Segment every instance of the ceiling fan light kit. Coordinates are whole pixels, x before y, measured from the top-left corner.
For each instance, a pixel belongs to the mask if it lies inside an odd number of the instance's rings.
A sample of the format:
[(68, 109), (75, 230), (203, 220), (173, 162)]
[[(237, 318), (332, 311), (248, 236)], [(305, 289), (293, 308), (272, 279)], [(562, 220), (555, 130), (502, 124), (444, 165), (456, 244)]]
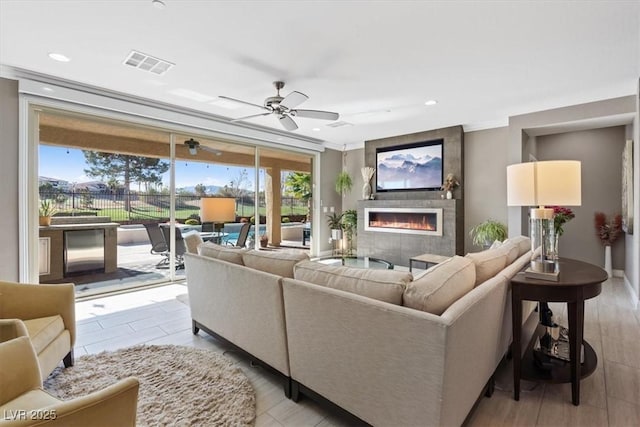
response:
[(277, 95), (266, 98), (263, 106), (256, 104), (224, 96), (220, 96), (220, 98), (237, 102), (266, 110), (266, 112), (242, 117), (230, 120), (233, 122), (244, 121), (253, 118), (273, 114), (277, 115), (280, 123), (286, 130), (291, 131), (299, 129), (292, 117), (299, 117), (333, 121), (339, 119), (339, 114), (334, 112), (315, 110), (294, 109), (295, 107), (308, 99), (308, 96), (295, 90), (285, 97), (280, 96), (280, 90), (284, 87), (285, 83), (281, 81), (275, 81), (274, 85), (277, 91)]
[(223, 153), (221, 151), (216, 149), (210, 148), (206, 146), (201, 145), (198, 141), (193, 139), (194, 138), (190, 138), (189, 140), (184, 141), (184, 145), (187, 146), (191, 155), (196, 155), (199, 148), (200, 149), (210, 152), (217, 156), (219, 156)]

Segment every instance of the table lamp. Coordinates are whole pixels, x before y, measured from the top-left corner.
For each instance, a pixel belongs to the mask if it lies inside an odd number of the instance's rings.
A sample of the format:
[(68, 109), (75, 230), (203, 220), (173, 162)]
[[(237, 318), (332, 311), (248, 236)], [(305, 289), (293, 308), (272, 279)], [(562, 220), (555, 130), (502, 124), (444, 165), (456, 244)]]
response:
[(200, 215), (201, 223), (210, 222), (214, 223), (214, 229), (218, 234), (222, 230), (225, 222), (235, 221), (236, 217), (235, 210), (235, 198), (208, 197), (206, 198), (201, 198)]
[(507, 166), (507, 206), (533, 206), (530, 210), (530, 236), (534, 253), (540, 247), (540, 253), (531, 259), (530, 267), (524, 272), (527, 277), (545, 280), (558, 281), (559, 273), (559, 266), (554, 245), (555, 240), (554, 219), (553, 209), (544, 207), (553, 205), (574, 206), (581, 206), (581, 165), (579, 161), (562, 160), (558, 161), (542, 161), (523, 163)]

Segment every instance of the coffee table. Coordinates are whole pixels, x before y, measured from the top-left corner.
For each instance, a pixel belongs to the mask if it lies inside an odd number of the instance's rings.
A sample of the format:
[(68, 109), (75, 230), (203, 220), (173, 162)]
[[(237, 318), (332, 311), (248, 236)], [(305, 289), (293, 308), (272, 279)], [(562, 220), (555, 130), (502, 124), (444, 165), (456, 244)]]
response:
[(331, 257), (321, 258), (316, 261), (328, 265), (340, 265), (349, 267), (371, 269), (394, 269), (393, 263), (381, 259), (369, 257), (349, 257), (333, 256)]
[(429, 268), (429, 264), (438, 264), (445, 261), (451, 257), (434, 254), (423, 254), (410, 258), (409, 271), (412, 272), (413, 264), (415, 262), (421, 262), (425, 264), (425, 268)]

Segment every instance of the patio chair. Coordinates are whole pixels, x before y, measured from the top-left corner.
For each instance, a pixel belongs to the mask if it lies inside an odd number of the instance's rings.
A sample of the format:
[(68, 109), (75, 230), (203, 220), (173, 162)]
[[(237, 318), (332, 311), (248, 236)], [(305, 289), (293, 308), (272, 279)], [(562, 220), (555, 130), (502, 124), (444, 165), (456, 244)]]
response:
[(251, 227), (251, 223), (248, 222), (243, 224), (239, 232), (239, 233), (238, 237), (234, 246), (239, 247), (245, 247), (246, 243), (249, 233)]
[(162, 256), (161, 261), (156, 264), (156, 267), (160, 267), (168, 264), (170, 255), (169, 248), (167, 244), (162, 231), (160, 228), (159, 223), (152, 223), (150, 224), (144, 224), (146, 230), (151, 244), (151, 249), (150, 253), (156, 255)]
[[(175, 242), (176, 270), (180, 269), (184, 269), (184, 262), (183, 257), (187, 250), (180, 228), (175, 227)], [(170, 228), (168, 225), (160, 227), (164, 236), (165, 242), (170, 242)]]

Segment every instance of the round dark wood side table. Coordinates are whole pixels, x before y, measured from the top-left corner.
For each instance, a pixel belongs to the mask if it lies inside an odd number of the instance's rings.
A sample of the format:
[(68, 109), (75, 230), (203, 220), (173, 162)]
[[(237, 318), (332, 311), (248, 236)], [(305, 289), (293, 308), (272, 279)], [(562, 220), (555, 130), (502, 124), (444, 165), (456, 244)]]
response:
[[(594, 372), (597, 365), (597, 357), (593, 349), (583, 338), (584, 326), (584, 301), (600, 294), (602, 283), (609, 277), (603, 269), (589, 263), (561, 257), (559, 261), (560, 269), (558, 282), (527, 278), (523, 272), (518, 273), (511, 279), (512, 291), (512, 323), (513, 341), (512, 345), (514, 389), (514, 400), (519, 400), (521, 378), (527, 380), (560, 383), (572, 382), (572, 403), (578, 407), (580, 400), (580, 380)], [(549, 302), (567, 302), (570, 355), (570, 362), (555, 367), (550, 371), (544, 371), (534, 366), (531, 343), (527, 348), (523, 355), (521, 351), (522, 311), (522, 300)], [(581, 344), (584, 344), (584, 362), (580, 364)], [(534, 340), (542, 327), (538, 329), (532, 341)]]

